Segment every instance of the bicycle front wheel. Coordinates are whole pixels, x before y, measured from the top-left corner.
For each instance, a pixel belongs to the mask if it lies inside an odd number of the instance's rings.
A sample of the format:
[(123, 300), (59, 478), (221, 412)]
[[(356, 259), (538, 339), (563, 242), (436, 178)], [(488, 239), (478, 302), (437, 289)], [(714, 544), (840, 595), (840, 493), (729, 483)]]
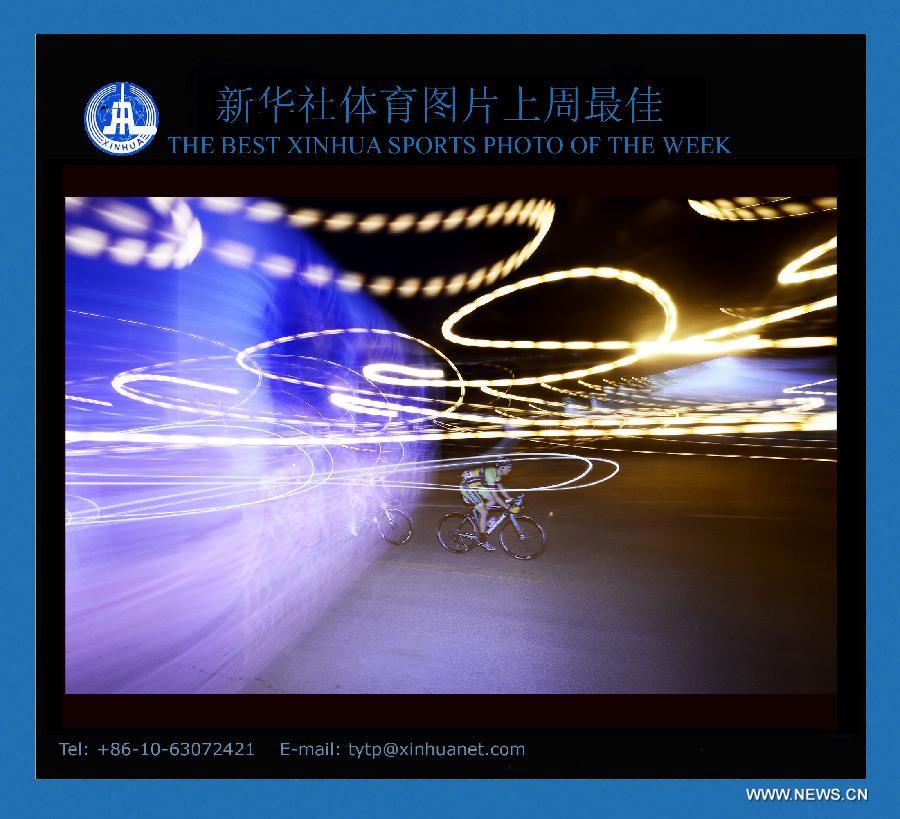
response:
[(543, 528), (532, 518), (525, 516), (516, 516), (514, 521), (509, 519), (500, 531), (500, 542), (502, 547), (507, 554), (514, 558), (522, 560), (530, 560), (541, 554), (546, 544), (546, 538)]
[(413, 527), (410, 519), (405, 513), (398, 509), (384, 509), (377, 518), (378, 530), (384, 540), (394, 545), (402, 545), (410, 539), (413, 533)]
[(476, 528), (472, 519), (462, 513), (451, 513), (443, 517), (438, 526), (437, 533), (440, 543), (446, 550), (456, 553), (465, 553), (474, 546), (478, 540)]

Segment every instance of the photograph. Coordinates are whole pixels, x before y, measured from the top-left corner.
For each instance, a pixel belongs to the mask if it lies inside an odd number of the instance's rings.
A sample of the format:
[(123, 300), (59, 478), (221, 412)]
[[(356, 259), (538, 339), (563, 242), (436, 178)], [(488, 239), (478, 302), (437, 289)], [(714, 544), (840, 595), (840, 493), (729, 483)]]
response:
[(294, 196), (66, 196), (65, 201), (65, 694), (729, 694), (837, 694), (837, 425), (838, 282), (862, 272), (838, 267), (838, 197), (779, 195), (777, 190), (724, 189), (717, 197), (591, 195), (551, 196), (400, 196), (368, 189), (355, 196), (303, 195), (302, 181)]

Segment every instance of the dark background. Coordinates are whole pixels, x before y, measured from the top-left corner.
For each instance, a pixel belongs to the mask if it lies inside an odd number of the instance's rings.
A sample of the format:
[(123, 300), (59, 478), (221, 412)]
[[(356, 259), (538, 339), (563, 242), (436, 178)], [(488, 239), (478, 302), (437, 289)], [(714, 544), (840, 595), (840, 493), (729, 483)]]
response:
[[(40, 776), (138, 775), (134, 768), (116, 773), (94, 758), (62, 763), (55, 742), (89, 732), (83, 715), (94, 715), (95, 731), (146, 732), (201, 730), (197, 714), (212, 707), (224, 732), (240, 710), (253, 725), (253, 714), (277, 713), (285, 730), (302, 731), (309, 708), (327, 714), (327, 703), (300, 697), (243, 697), (201, 704), (190, 698), (114, 698), (116, 708), (103, 708), (101, 697), (90, 697), (90, 708), (62, 694), (62, 504), (63, 400), (62, 195), (105, 192), (192, 194), (290, 195), (283, 187), (305, 185), (305, 166), (332, 166), (345, 191), (356, 188), (360, 197), (389, 197), (391, 183), (373, 188), (355, 164), (304, 160), (276, 191), (247, 174), (248, 158), (233, 161), (234, 175), (211, 162), (170, 158), (165, 134), (207, 132), (214, 128), (211, 90), (224, 80), (314, 78), (374, 82), (404, 77), (507, 82), (569, 77), (604, 83), (614, 77), (653, 81), (676, 106), (664, 132), (732, 134), (735, 156), (700, 159), (695, 167), (657, 157), (628, 160), (628, 164), (658, 167), (654, 201), (587, 203), (595, 192), (587, 175), (580, 195), (560, 202), (560, 213), (579, 228), (576, 238), (549, 242), (539, 250), (542, 269), (585, 263), (586, 243), (603, 243), (604, 262), (654, 272), (679, 302), (691, 303), (692, 292), (716, 293), (717, 278), (689, 272), (692, 245), (722, 259), (723, 269), (738, 269), (742, 262), (704, 233), (738, 226), (698, 223), (680, 258), (665, 257), (671, 272), (661, 274), (639, 248), (650, 237), (664, 249), (668, 240), (663, 218), (689, 187), (698, 194), (779, 195), (778, 182), (788, 176), (770, 166), (836, 165), (838, 170), (841, 249), (839, 378), (846, 396), (840, 411), (838, 692), (820, 729), (798, 727), (798, 704), (768, 700), (759, 731), (746, 729), (746, 705), (734, 700), (723, 708), (692, 705), (701, 734), (686, 728), (679, 715), (686, 703), (678, 697), (653, 697), (655, 707), (631, 706), (631, 731), (605, 735), (595, 723), (590, 733), (546, 734), (547, 718), (533, 718), (505, 698), (450, 698), (422, 711), (417, 736), (433, 736), (464, 712), (469, 722), (489, 726), (492, 713), (517, 713), (520, 735), (538, 750), (520, 766), (458, 770), (455, 775), (806, 776), (864, 775), (864, 651), (863, 320), (864, 39), (860, 36), (774, 37), (371, 37), (367, 38), (101, 37), (39, 37), (37, 48), (37, 98), (58, 101), (39, 110), (37, 127), (38, 395), (38, 508), (37, 512), (38, 768)], [(125, 159), (102, 156), (83, 134), (83, 106), (97, 87), (123, 77), (151, 91), (161, 111), (161, 135), (142, 153)], [(438, 196), (470, 192), (475, 196), (507, 195), (471, 158), (421, 160), (420, 165), (468, 165), (475, 172)], [(143, 766), (142, 775), (213, 776), (216, 769), (167, 767), (162, 760)], [(732, 167), (738, 176), (750, 165), (761, 190), (747, 191), (722, 172)], [(354, 736), (376, 738), (379, 729), (364, 719), (376, 706), (364, 703)], [(551, 714), (584, 707), (550, 697), (532, 708)], [(258, 762), (254, 771), (234, 768), (231, 775), (298, 776)], [(402, 775), (394, 760), (388, 768), (374, 764), (342, 775)], [(407, 708), (403, 697), (381, 697), (377, 706), (380, 715)], [(63, 187), (65, 166), (79, 165), (79, 188)], [(302, 775), (319, 776), (339, 771), (326, 763), (305, 766)], [(594, 714), (616, 712), (612, 699), (599, 697)], [(525, 160), (553, 176), (554, 159)], [(429, 197), (429, 180), (422, 171), (415, 195)], [(750, 277), (746, 285), (760, 296), (765, 283)], [(773, 229), (772, 254), (787, 252)], [(675, 164), (686, 172), (676, 179), (662, 170)], [(416, 772), (448, 776), (446, 766)], [(734, 294), (734, 282), (722, 280), (722, 293)], [(550, 319), (546, 335), (566, 328)], [(591, 317), (575, 315), (571, 323), (587, 323)], [(604, 169), (590, 160), (595, 179)], [(713, 735), (706, 719), (718, 715)], [(190, 164), (209, 173), (186, 173)], [(642, 238), (627, 233), (641, 224)]]
[[(238, 132), (216, 120), (216, 90), (224, 85), (263, 87), (269, 84), (298, 87), (319, 82), (389, 87), (399, 82), (492, 85), (503, 99), (513, 99), (517, 84), (536, 89), (555, 80), (597, 86), (650, 83), (661, 90), (665, 102), (662, 125), (620, 126), (616, 133), (732, 134), (733, 156), (705, 158), (704, 162), (764, 162), (819, 163), (862, 157), (864, 133), (864, 38), (860, 36), (612, 36), (448, 36), (296, 37), (162, 36), (100, 37), (54, 35), (38, 37), (38, 97), (56, 100), (40, 155), (66, 162), (96, 162), (99, 153), (83, 134), (83, 108), (95, 90), (121, 75), (150, 91), (160, 111), (160, 133), (146, 149), (124, 160), (129, 165), (175, 162), (221, 161), (221, 157), (172, 157), (166, 136)], [(505, 122), (491, 122), (491, 134), (609, 133), (603, 126)], [(263, 115), (240, 133), (315, 133), (286, 119), (276, 130)], [(387, 134), (372, 122), (355, 131), (339, 121), (320, 129), (321, 133)], [(389, 133), (441, 133), (442, 126), (394, 126)], [(422, 159), (435, 164), (472, 163), (472, 157)], [(444, 133), (479, 132), (471, 122)], [(626, 160), (630, 163), (668, 161), (659, 156)], [(579, 160), (594, 165), (596, 157)], [(381, 159), (395, 164), (401, 157)], [(539, 164), (547, 158), (532, 157)]]
[[(692, 211), (684, 197), (580, 197), (555, 197), (556, 211), (552, 227), (536, 252), (510, 279), (585, 266), (608, 266), (644, 273), (666, 289), (679, 309), (679, 336), (722, 324), (721, 306), (753, 305), (773, 311), (795, 304), (795, 292), (776, 283), (777, 272), (793, 258), (834, 236), (837, 215), (828, 212), (805, 219), (777, 219), (747, 224), (707, 219)], [(663, 327), (662, 312), (650, 296), (629, 285), (581, 280), (525, 290), (485, 306), (457, 328), (457, 332), (478, 338), (579, 340), (626, 339), (656, 337)], [(375, 276), (447, 276), (489, 265), (509, 255), (535, 236), (529, 227), (498, 227), (402, 235), (314, 232), (315, 241), (343, 268)], [(282, 200), (289, 208), (314, 207), (329, 212), (381, 213), (392, 214), (456, 209), (501, 199), (379, 197), (361, 199), (314, 197)], [(450, 312), (491, 288), (435, 299), (392, 297), (381, 301), (415, 336), (440, 342), (439, 325)], [(804, 283), (803, 296), (809, 302), (832, 294), (834, 281)], [(816, 335), (833, 335), (836, 329), (833, 315), (817, 321)], [(835, 252), (817, 260), (816, 265), (834, 262)], [(478, 355), (478, 350), (461, 349), (463, 355)]]

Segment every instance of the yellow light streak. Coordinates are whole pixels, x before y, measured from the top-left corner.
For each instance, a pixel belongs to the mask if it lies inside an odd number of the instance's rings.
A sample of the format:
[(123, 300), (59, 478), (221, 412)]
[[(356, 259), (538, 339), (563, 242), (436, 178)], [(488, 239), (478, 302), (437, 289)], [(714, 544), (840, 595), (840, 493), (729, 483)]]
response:
[(632, 343), (621, 341), (568, 341), (495, 340), (470, 338), (456, 334), (453, 329), (461, 320), (487, 304), (522, 290), (545, 284), (574, 279), (595, 278), (620, 281), (637, 287), (652, 297), (662, 308), (665, 319), (664, 328), (655, 343), (667, 342), (672, 336), (677, 326), (677, 311), (669, 294), (652, 280), (633, 272), (610, 267), (590, 268), (585, 267), (530, 277), (515, 283), (503, 286), (472, 301), (451, 314), (442, 325), (442, 335), (449, 341), (460, 345), (502, 349), (560, 349), (567, 350), (606, 349), (623, 349), (631, 347)]
[[(554, 427), (540, 430), (529, 429), (473, 430), (348, 436), (342, 435), (308, 435), (274, 438), (251, 436), (165, 434), (130, 431), (66, 430), (66, 443), (71, 444), (87, 442), (120, 442), (200, 447), (262, 446), (285, 447), (301, 447), (374, 443), (397, 443), (419, 441), (519, 438), (597, 437), (596, 429)], [(836, 413), (822, 413), (813, 418), (795, 422), (708, 426), (689, 427), (669, 434), (730, 434), (734, 432), (755, 432), (766, 433), (790, 431), (832, 430), (836, 428)], [(608, 432), (611, 437), (638, 437), (642, 429), (615, 429)], [(664, 429), (647, 430), (654, 435), (664, 434)]]
[(777, 278), (779, 284), (794, 284), (816, 279), (831, 277), (837, 275), (837, 264), (826, 265), (818, 268), (810, 269), (801, 269), (814, 260), (837, 248), (837, 236), (811, 249), (792, 261), (782, 269)]
[[(546, 375), (487, 379), (401, 378), (387, 374), (380, 363), (365, 365), (362, 375), (375, 382), (399, 386), (432, 387), (499, 387), (541, 385), (580, 379), (628, 366), (651, 356), (672, 355), (720, 355), (735, 351), (774, 348), (832, 346), (836, 344), (836, 337), (803, 337), (792, 339), (762, 339), (749, 332), (814, 312), (835, 307), (838, 299), (834, 296), (710, 330), (681, 339), (671, 340), (677, 325), (677, 310), (668, 293), (652, 280), (633, 272), (612, 268), (576, 268), (532, 277), (504, 286), (477, 298), (452, 313), (442, 325), (442, 333), (448, 341), (466, 346), (502, 349), (602, 349), (629, 347), (635, 351), (615, 360), (580, 369)], [(523, 289), (570, 279), (597, 278), (621, 281), (636, 286), (653, 297), (662, 308), (665, 316), (665, 325), (659, 337), (653, 342), (584, 342), (476, 339), (461, 336), (453, 330), (460, 320), (494, 301)], [(720, 341), (732, 336), (742, 336), (725, 342)]]
[[(533, 255), (550, 230), (556, 211), (556, 205), (549, 199), (520, 200), (457, 209), (449, 213), (434, 211), (424, 214), (408, 213), (391, 216), (379, 213), (359, 214), (348, 212), (328, 212), (313, 208), (300, 208), (288, 213), (281, 204), (265, 200), (246, 201), (239, 198), (205, 197), (198, 200), (200, 206), (213, 212), (242, 214), (253, 221), (283, 222), (292, 227), (307, 230), (317, 229), (339, 233), (354, 231), (366, 235), (382, 234), (395, 236), (439, 230), (445, 232), (478, 228), (486, 229), (515, 225), (529, 228), (535, 232), (534, 237), (507, 257), (477, 270), (427, 278), (411, 277), (401, 280), (389, 275), (367, 277), (360, 273), (349, 274), (353, 278), (337, 277), (337, 285), (356, 290), (364, 288), (377, 297), (395, 293), (402, 298), (452, 296), (464, 289), (471, 291), (504, 278), (520, 267)], [(249, 267), (254, 263), (256, 251), (248, 245), (226, 240), (226, 246), (220, 251), (222, 259), (232, 266)], [(94, 236), (76, 235), (70, 238), (70, 245), (76, 246), (83, 255), (103, 253), (105, 246)], [(304, 270), (296, 270), (310, 285), (321, 286), (332, 282), (333, 274), (304, 275)], [(259, 263), (264, 271), (278, 277), (286, 275), (282, 267)]]
[(799, 200), (788, 197), (735, 197), (731, 199), (701, 200), (688, 199), (688, 204), (697, 213), (710, 219), (736, 221), (749, 221), (768, 220), (801, 216), (837, 210), (837, 197), (827, 196), (803, 200)]

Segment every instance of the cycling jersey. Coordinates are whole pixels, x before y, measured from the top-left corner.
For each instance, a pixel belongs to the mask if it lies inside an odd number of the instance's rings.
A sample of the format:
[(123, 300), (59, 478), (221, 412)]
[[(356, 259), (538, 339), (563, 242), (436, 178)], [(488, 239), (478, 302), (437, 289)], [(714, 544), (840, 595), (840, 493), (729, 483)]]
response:
[(494, 466), (490, 466), (467, 471), (463, 473), (460, 491), (467, 502), (475, 506), (481, 506), (490, 500), (491, 491), (499, 485), (498, 469)]
[(487, 467), (482, 467), (475, 470), (468, 470), (463, 473), (463, 485), (474, 487), (485, 486), (492, 488), (496, 487), (499, 482), (498, 470), (494, 465)]

